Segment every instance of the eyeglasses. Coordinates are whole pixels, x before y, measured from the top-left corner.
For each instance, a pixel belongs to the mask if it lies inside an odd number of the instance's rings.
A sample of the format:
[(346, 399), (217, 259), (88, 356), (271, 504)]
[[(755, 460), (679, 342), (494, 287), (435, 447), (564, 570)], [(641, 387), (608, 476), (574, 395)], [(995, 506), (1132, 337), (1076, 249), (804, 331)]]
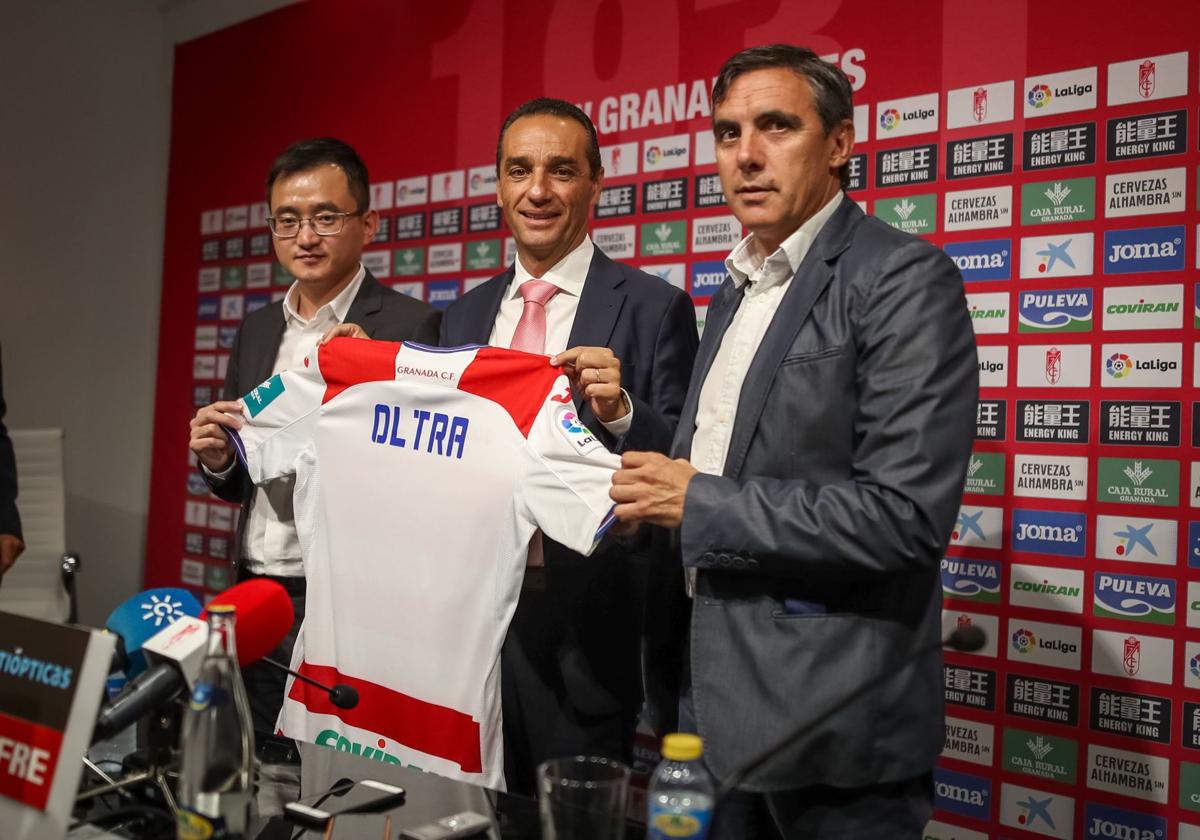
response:
[(310, 217), (299, 217), (292, 215), (285, 215), (277, 217), (268, 217), (267, 221), (274, 236), (281, 239), (293, 238), (298, 236), (304, 223), (309, 223), (314, 231), (320, 236), (334, 236), (343, 230), (346, 218), (361, 215), (363, 211), (343, 212), (323, 211)]

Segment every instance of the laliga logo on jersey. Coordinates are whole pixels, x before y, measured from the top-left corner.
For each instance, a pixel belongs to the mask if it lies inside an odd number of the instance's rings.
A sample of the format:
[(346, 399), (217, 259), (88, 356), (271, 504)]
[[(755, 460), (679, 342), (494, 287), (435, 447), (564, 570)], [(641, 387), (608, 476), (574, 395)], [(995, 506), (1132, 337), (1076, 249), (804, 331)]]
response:
[(880, 114), (880, 127), (886, 131), (893, 131), (900, 123), (902, 118), (898, 110), (894, 109), (888, 109)]
[(1036, 108), (1041, 108), (1047, 106), (1053, 95), (1049, 86), (1043, 84), (1032, 86), (1027, 93), (1027, 99), (1030, 105)]
[[(563, 436), (575, 448), (579, 450), (582, 455), (603, 446), (596, 437), (580, 420), (575, 413), (564, 406), (558, 413), (558, 425)], [(557, 398), (553, 398), (557, 402)]]
[(981, 122), (985, 119), (987, 112), (987, 98), (988, 94), (986, 88), (978, 88), (973, 93), (973, 107), (972, 111), (973, 117), (977, 122)]
[(1139, 95), (1147, 99), (1153, 95), (1155, 88), (1155, 77), (1156, 63), (1151, 60), (1145, 60), (1139, 67), (1139, 76), (1138, 89)]

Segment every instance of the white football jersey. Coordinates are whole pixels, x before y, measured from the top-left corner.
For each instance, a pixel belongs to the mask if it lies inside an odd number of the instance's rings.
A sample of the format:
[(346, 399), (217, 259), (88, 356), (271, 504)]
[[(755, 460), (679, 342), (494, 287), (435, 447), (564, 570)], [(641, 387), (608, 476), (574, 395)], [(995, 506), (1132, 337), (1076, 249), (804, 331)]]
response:
[(520, 592), (529, 541), (536, 529), (572, 549), (587, 555), (612, 521), (609, 487), (619, 461), (577, 418), (567, 378), (543, 356), (489, 347), (438, 349), (408, 343), (337, 339), (310, 352), (302, 368), (273, 376), (243, 397), (245, 424), (233, 440), (255, 483), (295, 473), (294, 511), (307, 581), (306, 615), (291, 663), (293, 669), (326, 684), (345, 683), (359, 691), (356, 708), (335, 708), (325, 692), (290, 678), (277, 728), (286, 736), (497, 788), (504, 787), (499, 667), (499, 651)]

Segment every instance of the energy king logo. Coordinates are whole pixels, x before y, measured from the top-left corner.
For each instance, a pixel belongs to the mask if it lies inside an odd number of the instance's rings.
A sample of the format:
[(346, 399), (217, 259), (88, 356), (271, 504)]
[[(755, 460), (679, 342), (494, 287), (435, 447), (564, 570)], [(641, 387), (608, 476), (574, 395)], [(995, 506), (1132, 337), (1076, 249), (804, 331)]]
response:
[(1011, 239), (996, 239), (980, 241), (955, 243), (948, 243), (943, 246), (944, 250), (951, 258), (962, 274), (964, 281), (1010, 280), (1011, 274)]
[(1072, 332), (1088, 332), (1092, 330), (1093, 320), (1093, 291), (1085, 288), (1024, 291), (1019, 293), (1019, 312), (1018, 331), (1024, 333)]
[(998, 603), (1000, 599), (1001, 576), (999, 562), (953, 557), (944, 557), (941, 562), (941, 577), (944, 597), (983, 603)]
[(1104, 235), (1104, 274), (1116, 274), (1179, 271), (1184, 269), (1185, 256), (1184, 239), (1184, 225), (1106, 231)]
[(280, 374), (276, 374), (252, 390), (243, 397), (243, 403), (252, 418), (256, 417), (284, 392), (285, 387)]
[(1160, 624), (1171, 625), (1175, 624), (1176, 602), (1176, 581), (1168, 579), (1108, 573), (1097, 573), (1094, 584), (1093, 613), (1096, 617), (1132, 620)]
[(937, 227), (936, 214), (937, 194), (924, 194), (879, 201), (875, 203), (876, 216), (886, 223), (902, 231), (916, 235), (935, 232)]
[(1086, 515), (1081, 513), (1027, 509), (1014, 509), (1012, 515), (1012, 548), (1018, 551), (1082, 558), (1085, 554), (1086, 544)]
[(1048, 224), (1092, 220), (1095, 216), (1095, 178), (1087, 177), (1026, 184), (1022, 186), (1022, 225)]
[(1179, 502), (1179, 489), (1180, 469), (1178, 461), (1119, 458), (1099, 458), (1097, 501), (1158, 506), (1177, 506)]

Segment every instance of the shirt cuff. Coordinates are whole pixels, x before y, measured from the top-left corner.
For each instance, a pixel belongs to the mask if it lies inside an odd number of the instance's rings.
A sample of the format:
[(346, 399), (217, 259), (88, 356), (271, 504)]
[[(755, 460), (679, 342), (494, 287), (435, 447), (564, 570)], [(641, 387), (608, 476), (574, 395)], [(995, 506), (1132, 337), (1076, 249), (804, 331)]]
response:
[(622, 397), (629, 410), (625, 415), (611, 422), (600, 421), (606, 430), (615, 437), (621, 437), (628, 433), (632, 423), (633, 415), (633, 403), (626, 390), (622, 389)]
[(231, 476), (237, 465), (236, 455), (228, 467), (220, 471), (212, 471), (207, 466), (202, 463), (200, 465), (203, 472), (213, 479), (219, 482), (223, 482)]

